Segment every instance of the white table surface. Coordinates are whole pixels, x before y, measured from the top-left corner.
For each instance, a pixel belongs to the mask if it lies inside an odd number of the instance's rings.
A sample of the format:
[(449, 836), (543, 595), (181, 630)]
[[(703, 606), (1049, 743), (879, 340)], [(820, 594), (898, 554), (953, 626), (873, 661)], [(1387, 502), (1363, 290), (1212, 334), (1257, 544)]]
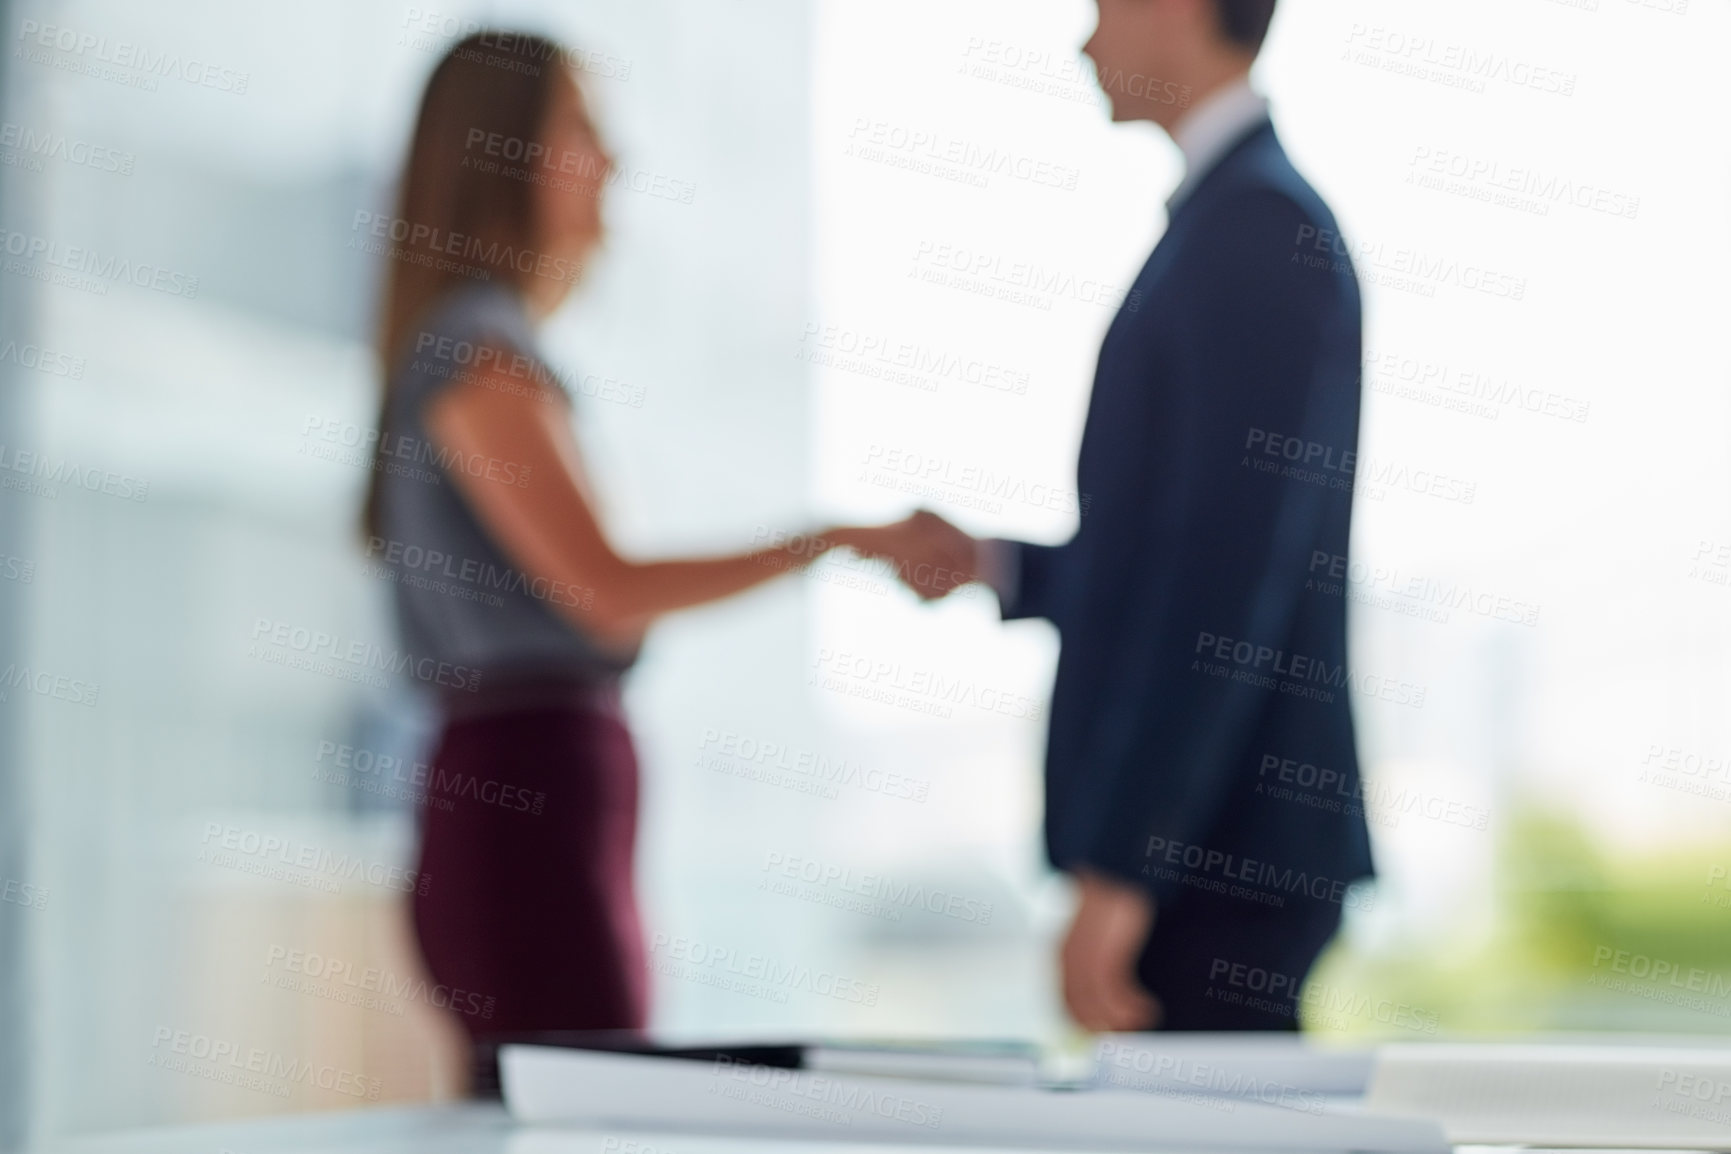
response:
[[(28, 1154), (880, 1154), (891, 1149), (908, 1154), (1038, 1154), (1024, 1148), (888, 1145), (851, 1142), (794, 1142), (770, 1139), (705, 1137), (686, 1133), (651, 1134), (522, 1127), (514, 1124), (499, 1104), (374, 1108), (327, 1114), (304, 1114), (238, 1122), (155, 1129), (76, 1139), (33, 1148)], [(1456, 1154), (1516, 1154), (1513, 1147), (1457, 1146)], [(1051, 1154), (1089, 1154), (1081, 1148), (1051, 1151)], [(1598, 1149), (1578, 1154), (1609, 1154)], [(1559, 1149), (1545, 1154), (1571, 1154)]]
[[(31, 1154), (877, 1154), (889, 1150), (913, 1154), (1029, 1154), (1030, 1150), (980, 1147), (885, 1145), (851, 1142), (795, 1142), (758, 1138), (716, 1138), (683, 1133), (653, 1134), (522, 1127), (513, 1124), (501, 1106), (496, 1104), (362, 1109), (330, 1114), (306, 1114), (240, 1122), (157, 1129), (83, 1138), (34, 1148)], [(1073, 1149), (1052, 1154), (1084, 1154)]]

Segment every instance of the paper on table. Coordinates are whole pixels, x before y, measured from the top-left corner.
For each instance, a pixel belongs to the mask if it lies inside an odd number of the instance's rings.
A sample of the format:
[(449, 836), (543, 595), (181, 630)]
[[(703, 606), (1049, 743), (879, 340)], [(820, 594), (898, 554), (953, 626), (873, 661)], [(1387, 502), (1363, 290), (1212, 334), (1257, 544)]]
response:
[(815, 1072), (844, 1076), (877, 1076), (1031, 1086), (1041, 1080), (1041, 1051), (1033, 1043), (1013, 1042), (845, 1042), (829, 1041), (806, 1047), (803, 1067)]
[(1435, 1118), (1453, 1141), (1554, 1146), (1731, 1149), (1731, 1048), (1487, 1043), (1390, 1044), (1379, 1049), (1365, 1104), (1370, 1110)]
[(1369, 1048), (1324, 1048), (1292, 1033), (1104, 1034), (1096, 1044), (1093, 1083), (1097, 1088), (1164, 1093), (1210, 1094), (1305, 1109), (1329, 1097), (1360, 1096), (1366, 1091), (1375, 1053)]
[(1205, 1103), (1155, 1095), (1061, 1092), (868, 1077), (839, 1077), (804, 1071), (515, 1045), (502, 1048), (500, 1056), (506, 1104), (518, 1121), (626, 1129), (824, 1140), (895, 1141), (933, 1146), (990, 1145), (1025, 1148), (1082, 1147), (1099, 1150), (1255, 1150), (1259, 1152), (1373, 1150), (1394, 1154), (1449, 1154), (1449, 1147), (1435, 1124), (1398, 1118), (1316, 1115), (1251, 1103), (1221, 1100)]

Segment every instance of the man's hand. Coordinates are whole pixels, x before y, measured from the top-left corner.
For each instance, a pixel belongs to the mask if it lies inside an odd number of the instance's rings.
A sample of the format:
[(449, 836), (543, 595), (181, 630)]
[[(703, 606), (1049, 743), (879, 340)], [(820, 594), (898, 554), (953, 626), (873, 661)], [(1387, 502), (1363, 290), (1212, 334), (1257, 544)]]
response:
[(974, 539), (936, 514), (922, 510), (895, 524), (868, 528), (832, 530), (831, 539), (866, 556), (885, 559), (895, 567), (898, 576), (921, 600), (937, 600), (960, 586), (978, 578), (977, 544)]
[(1060, 950), (1064, 1003), (1074, 1019), (1088, 1031), (1119, 1032), (1153, 1029), (1163, 1015), (1158, 1000), (1141, 986), (1134, 968), (1152, 925), (1155, 911), (1152, 899), (1144, 890), (1086, 871), (1076, 871), (1081, 901)]

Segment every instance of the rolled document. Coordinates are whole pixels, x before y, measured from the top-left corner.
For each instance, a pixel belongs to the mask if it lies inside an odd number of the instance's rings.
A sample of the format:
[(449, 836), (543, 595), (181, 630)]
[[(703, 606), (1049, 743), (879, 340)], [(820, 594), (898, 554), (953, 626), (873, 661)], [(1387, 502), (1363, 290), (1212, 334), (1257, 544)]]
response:
[(1393, 1114), (1434, 1118), (1453, 1142), (1598, 1147), (1731, 1149), (1731, 1049), (1591, 1044), (1434, 1043), (1386, 1045), (1379, 1050), (1367, 1093), (1366, 1108)]
[(1377, 1151), (1389, 1154), (1449, 1154), (1449, 1146), (1435, 1124), (1399, 1118), (1307, 1113), (1243, 1101), (1200, 1102), (1166, 1096), (972, 1085), (824, 1073), (744, 1064), (723, 1059), (706, 1062), (511, 1044), (500, 1051), (505, 1101), (516, 1120), (532, 1124), (565, 1124), (588, 1128), (824, 1141), (873, 1141), (926, 1146), (988, 1146), (1043, 1149), (1245, 1151)]

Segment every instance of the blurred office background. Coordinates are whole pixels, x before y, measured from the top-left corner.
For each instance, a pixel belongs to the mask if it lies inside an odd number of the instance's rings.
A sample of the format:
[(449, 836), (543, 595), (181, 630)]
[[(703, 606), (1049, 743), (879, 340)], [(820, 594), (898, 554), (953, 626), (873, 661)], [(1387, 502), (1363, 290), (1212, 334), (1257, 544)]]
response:
[[(587, 290), (545, 331), (545, 350), (579, 388), (578, 423), (617, 539), (639, 554), (738, 548), (778, 533), (931, 505), (976, 532), (1062, 540), (1082, 505), (1071, 470), (1098, 338), (1163, 225), (1178, 156), (1150, 127), (1111, 127), (1079, 47), (1092, 26), (1089, 0), (693, 0), (400, 4), (392, 0), (247, 7), (190, 0), (6, 2), (0, 152), (0, 695), (0, 1138), (450, 1095), (453, 1039), (418, 972), (394, 870), (412, 865), (416, 766), (426, 760), (426, 709), (401, 677), (357, 685), (270, 641), (278, 626), (391, 645), (387, 585), (365, 561), (355, 521), (377, 388), (369, 341), (381, 264), (360, 221), (385, 212), (420, 87), (441, 51), (476, 22), (549, 30), (581, 48), (586, 84), (623, 168), (607, 204), (613, 236)], [(1367, 288), (1364, 460), (1349, 580), (1357, 666), (1398, 693), (1356, 697), (1381, 882), (1306, 992), (1308, 1027), (1327, 1036), (1551, 1029), (1722, 1031), (1731, 1017), (1730, 447), (1727, 442), (1728, 160), (1716, 127), (1728, 14), (1723, 0), (1287, 1), (1258, 71), (1290, 151), (1335, 207)], [(640, 875), (652, 933), (657, 1024), (684, 1031), (1063, 1037), (1049, 954), (1069, 900), (1039, 856), (1039, 745), (1056, 638), (1039, 623), (1000, 627), (988, 596), (922, 607), (880, 572), (842, 562), (658, 627), (628, 694), (647, 774)], [(332, 1076), (246, 1080), (225, 1053)], [(204, 1059), (171, 1061), (177, 1035)]]

